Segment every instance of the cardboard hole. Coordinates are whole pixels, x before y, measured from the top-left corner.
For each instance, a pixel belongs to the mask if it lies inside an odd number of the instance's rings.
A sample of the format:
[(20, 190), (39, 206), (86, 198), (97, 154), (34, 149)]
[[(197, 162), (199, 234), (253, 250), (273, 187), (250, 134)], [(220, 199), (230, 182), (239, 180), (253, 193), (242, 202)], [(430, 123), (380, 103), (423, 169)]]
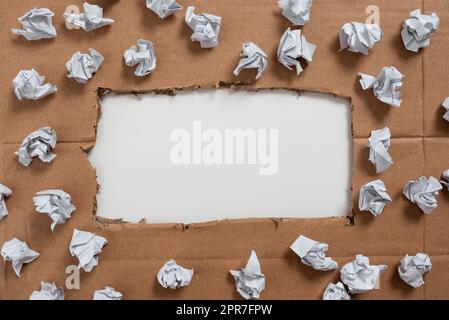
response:
[[(102, 116), (99, 122), (96, 144), (88, 158), (97, 170), (98, 181), (101, 187), (97, 197), (98, 205), (97, 216), (136, 222), (144, 218), (150, 223), (192, 223), (223, 219), (254, 218), (302, 218), (345, 217), (351, 210), (351, 190), (353, 163), (353, 140), (351, 132), (351, 108), (348, 100), (325, 94), (305, 93), (300, 96), (296, 93), (282, 90), (274, 91), (244, 92), (222, 89), (182, 92), (174, 96), (147, 94), (138, 99), (133, 95), (106, 95), (101, 100)], [(190, 155), (185, 154), (190, 142)]]

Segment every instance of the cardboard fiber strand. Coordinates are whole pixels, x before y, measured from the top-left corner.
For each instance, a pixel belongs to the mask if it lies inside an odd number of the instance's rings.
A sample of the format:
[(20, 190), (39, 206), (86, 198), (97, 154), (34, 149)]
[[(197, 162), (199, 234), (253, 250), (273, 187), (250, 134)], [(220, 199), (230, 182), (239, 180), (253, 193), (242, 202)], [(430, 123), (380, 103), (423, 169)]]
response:
[[(8, 28), (17, 26), (17, 18), (30, 9), (28, 0), (0, 2), (0, 11), (9, 13), (2, 17), (3, 63), (0, 74), (7, 84), (0, 87), (0, 118), (6, 119), (0, 129), (0, 180), (14, 190), (19, 190), (8, 200), (9, 217), (0, 224), (0, 243), (15, 236), (26, 241), (30, 247), (41, 253), (41, 257), (22, 269), (22, 278), (18, 280), (9, 266), (1, 268), (0, 299), (26, 299), (42, 280), (63, 284), (66, 278), (65, 267), (76, 262), (66, 251), (74, 227), (104, 236), (110, 243), (101, 253), (99, 266), (87, 277), (82, 277), (81, 290), (65, 290), (67, 299), (90, 299), (92, 292), (107, 285), (124, 293), (126, 299), (187, 299), (238, 299), (228, 270), (244, 266), (251, 249), (256, 250), (267, 281), (267, 289), (262, 294), (262, 299), (318, 299), (329, 282), (337, 280), (338, 273), (324, 273), (317, 277), (315, 271), (301, 265), (287, 247), (300, 233), (330, 244), (329, 254), (342, 266), (360, 252), (369, 257), (372, 264), (386, 264), (388, 268), (381, 281), (381, 289), (356, 298), (412, 299), (449, 298), (447, 291), (449, 260), (448, 214), (449, 198), (443, 191), (439, 198), (439, 207), (432, 215), (424, 217), (418, 209), (400, 195), (406, 181), (425, 175), (439, 177), (448, 165), (447, 161), (449, 128), (441, 119), (441, 103), (447, 95), (449, 76), (442, 66), (449, 48), (448, 40), (449, 24), (442, 23), (440, 31), (433, 36), (431, 46), (418, 54), (407, 52), (400, 39), (401, 26), (411, 10), (421, 7), (422, 13), (437, 12), (443, 22), (449, 20), (449, 2), (437, 0), (418, 0), (376, 1), (381, 13), (381, 23), (385, 36), (371, 51), (369, 57), (360, 57), (348, 52), (338, 53), (338, 31), (345, 22), (366, 20), (365, 8), (373, 1), (315, 0), (310, 20), (304, 28), (305, 36), (319, 46), (312, 62), (299, 78), (274, 61), (279, 37), (291, 24), (280, 13), (275, 0), (178, 1), (182, 6), (195, 5), (197, 12), (210, 12), (223, 17), (219, 48), (205, 52), (192, 43), (182, 15), (178, 13), (163, 23), (138, 0), (104, 2), (105, 16), (115, 18), (113, 26), (87, 33), (81, 30), (66, 30), (61, 16), (68, 4), (81, 5), (81, 1), (47, 0), (44, 5), (56, 13), (54, 21), (59, 37), (30, 44), (12, 35)], [(97, 187), (95, 175), (83, 151), (95, 144), (95, 124), (97, 120), (96, 88), (107, 88), (120, 92), (169, 91), (173, 88), (205, 88), (217, 83), (250, 85), (252, 89), (279, 88), (327, 92), (351, 98), (353, 109), (354, 155), (353, 200), (356, 205), (359, 187), (376, 178), (367, 160), (366, 140), (372, 130), (388, 126), (394, 133), (391, 152), (396, 164), (380, 176), (387, 186), (393, 201), (376, 221), (354, 209), (355, 226), (345, 226), (346, 219), (292, 220), (270, 219), (214, 222), (189, 226), (101, 223), (93, 217)], [(391, 110), (357, 85), (356, 72), (375, 74), (385, 65), (393, 65), (406, 75), (403, 93), (404, 102), (400, 110)], [(20, 166), (13, 154), (25, 135), (46, 124), (55, 129), (60, 141), (55, 150), (59, 157), (48, 166), (35, 161), (28, 170)], [(35, 192), (49, 187), (63, 189), (70, 194), (77, 209), (70, 222), (59, 227), (56, 237), (48, 231), (48, 219), (35, 214), (31, 199)], [(33, 66), (58, 86), (58, 93), (39, 102), (18, 102), (9, 84), (19, 70)], [(120, 58), (129, 44), (144, 36), (154, 42), (159, 57), (157, 71), (143, 80), (134, 78), (132, 69), (125, 66)], [(105, 64), (85, 87), (65, 78), (64, 64), (76, 50), (84, 51), (93, 46), (105, 56)], [(425, 289), (402, 290), (405, 285), (397, 274), (396, 266), (404, 255), (425, 252), (431, 256), (434, 267), (426, 277)], [(256, 43), (269, 54), (268, 68), (259, 82), (253, 83), (254, 74), (249, 71), (236, 78), (232, 75), (242, 43), (248, 39)], [(168, 258), (175, 258), (179, 264), (194, 267), (196, 275), (190, 286), (175, 292), (163, 291), (156, 282), (155, 274)]]

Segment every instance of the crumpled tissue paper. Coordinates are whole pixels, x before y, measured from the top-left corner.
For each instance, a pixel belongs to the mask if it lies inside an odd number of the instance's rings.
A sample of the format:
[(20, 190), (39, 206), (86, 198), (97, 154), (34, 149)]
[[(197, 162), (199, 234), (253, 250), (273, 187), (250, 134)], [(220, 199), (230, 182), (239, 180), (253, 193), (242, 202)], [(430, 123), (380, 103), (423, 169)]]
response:
[(256, 76), (256, 80), (260, 79), (266, 69), (267, 65), (267, 54), (259, 47), (255, 44), (251, 42), (244, 42), (242, 49), (241, 58), (237, 67), (234, 71), (234, 73), (237, 77), (239, 75), (242, 69), (252, 69), (250, 68), (258, 69), (258, 72)]
[(0, 220), (4, 219), (8, 214), (7, 206), (6, 205), (5, 198), (9, 197), (12, 194), (12, 190), (0, 183)]
[(301, 74), (303, 70), (300, 63), (298, 59), (303, 58), (307, 63), (311, 63), (314, 54), (317, 46), (311, 43), (307, 42), (306, 38), (301, 34), (301, 30), (292, 30), (288, 28), (281, 37), (277, 52), (278, 61), (288, 69), (293, 70), (292, 65), (296, 68), (297, 75)]
[(69, 78), (74, 78), (78, 82), (84, 84), (88, 82), (92, 78), (93, 74), (97, 72), (102, 64), (104, 60), (104, 58), (99, 52), (92, 48), (90, 48), (88, 53), (84, 54), (78, 51), (71, 58), (66, 64), (66, 67), (68, 71), (67, 76)]
[(91, 272), (94, 267), (98, 265), (98, 260), (100, 259), (96, 255), (102, 252), (102, 247), (108, 243), (106, 239), (89, 232), (81, 231), (74, 229), (73, 235), (69, 246), (69, 250), (72, 256), (76, 256), (78, 258), (79, 262), (78, 268), (83, 270), (87, 272)]
[(60, 300), (64, 300), (64, 291), (62, 287), (58, 288), (55, 283), (41, 282), (41, 287), (40, 291), (33, 291), (29, 298), (29, 300), (48, 300), (53, 301)]
[(152, 42), (144, 39), (139, 39), (137, 43), (138, 46), (132, 46), (125, 51), (124, 55), (125, 65), (132, 67), (138, 65), (135, 71), (135, 76), (142, 77), (152, 73), (156, 68), (156, 58)]
[(376, 166), (376, 173), (378, 174), (383, 172), (387, 170), (393, 163), (392, 159), (388, 152), (389, 148), (391, 144), (391, 133), (389, 127), (384, 128), (379, 130), (373, 130), (369, 139), (368, 140), (368, 147), (370, 148), (369, 157), (369, 161)]
[(379, 216), (382, 212), (386, 204), (392, 201), (390, 197), (387, 192), (386, 186), (382, 180), (376, 180), (368, 183), (363, 186), (360, 191), (359, 198), (359, 211), (367, 211), (371, 213), (375, 217)]
[(302, 26), (306, 24), (310, 19), (311, 9), (313, 2), (312, 0), (279, 0), (278, 5), (282, 10), (282, 15), (285, 17), (296, 26)]
[(326, 256), (325, 252), (327, 251), (329, 247), (328, 244), (318, 242), (301, 235), (300, 235), (290, 247), (301, 259), (302, 263), (308, 266), (312, 267), (316, 270), (323, 271), (328, 271), (333, 270), (338, 268), (338, 264), (331, 258)]
[(12, 262), (12, 265), (17, 277), (20, 277), (20, 274), (23, 264), (27, 264), (30, 263), (39, 257), (39, 253), (29, 248), (26, 242), (20, 240), (16, 238), (14, 238), (6, 242), (2, 245), (1, 254), (5, 262), (10, 261)]
[(28, 166), (32, 161), (34, 157), (39, 157), (40, 160), (47, 163), (51, 162), (56, 156), (55, 154), (51, 152), (51, 149), (55, 148), (57, 141), (57, 137), (55, 132), (52, 128), (48, 127), (43, 127), (33, 132), (26, 137), (23, 141), (19, 149), (15, 154), (18, 155), (18, 159), (20, 163), (24, 166)]
[(243, 268), (240, 270), (230, 270), (231, 275), (234, 277), (235, 282), (237, 291), (243, 298), (247, 299), (258, 299), (261, 293), (265, 288), (265, 277), (262, 273), (260, 264), (255, 251), (252, 251), (249, 259), (245, 268)]
[(51, 230), (54, 231), (56, 225), (65, 223), (67, 219), (71, 218), (71, 213), (77, 209), (71, 202), (71, 196), (62, 190), (44, 190), (46, 191), (37, 192), (34, 198), (33, 197), (34, 204), (38, 213), (47, 214), (53, 222), (52, 222), (51, 226)]
[(430, 15), (425, 15), (421, 14), (420, 8), (410, 13), (410, 18), (405, 20), (401, 34), (403, 42), (407, 50), (414, 52), (418, 52), (420, 48), (427, 48), (430, 44), (430, 37), (439, 29), (440, 21), (439, 17), (435, 12)]
[(53, 12), (47, 8), (33, 8), (17, 20), (23, 25), (22, 29), (11, 29), (12, 33), (18, 35), (22, 36), (28, 40), (36, 40), (52, 38), (56, 37), (57, 33), (52, 21), (52, 17), (55, 16)]
[(64, 13), (64, 17), (68, 25), (76, 27), (81, 28), (88, 32), (114, 23), (113, 19), (103, 17), (103, 8), (97, 5), (92, 5), (86, 2), (83, 5), (84, 13)]
[(181, 266), (176, 263), (175, 260), (172, 259), (167, 261), (164, 265), (159, 271), (157, 275), (157, 279), (160, 285), (165, 288), (176, 289), (187, 286), (191, 283), (194, 271), (193, 269), (188, 269)]
[(418, 205), (418, 206), (425, 214), (429, 214), (433, 211), (438, 207), (438, 199), (437, 201), (438, 192), (443, 188), (439, 181), (432, 176), (428, 178), (421, 176), (418, 180), (414, 181), (409, 181), (405, 186), (403, 190), (403, 194), (413, 203)]
[(326, 288), (323, 294), (323, 300), (351, 300), (350, 296), (347, 292), (344, 286), (341, 282), (339, 282), (335, 284), (334, 283), (330, 283)]
[(114, 288), (106, 286), (105, 289), (95, 291), (93, 296), (93, 300), (122, 300), (123, 296), (122, 293), (119, 292), (114, 289)]
[(374, 77), (363, 73), (359, 73), (360, 78), (360, 83), (363, 89), (364, 90), (373, 89), (374, 94), (377, 98), (379, 100), (394, 107), (400, 107), (402, 100), (400, 90), (403, 85), (403, 81), (404, 75), (398, 71), (395, 67), (389, 66), (391, 67), (384, 67), (378, 76)]
[(357, 53), (361, 53), (365, 55), (368, 55), (371, 48), (383, 38), (383, 32), (378, 24), (367, 24), (356, 22), (350, 22), (343, 25), (340, 34), (340, 51), (347, 49), (352, 52)]
[(417, 288), (424, 285), (424, 281), (423, 276), (426, 273), (431, 271), (432, 265), (430, 258), (427, 254), (422, 253), (418, 253), (414, 256), (407, 255), (402, 259), (400, 264), (398, 268), (398, 272), (401, 279), (413, 288)]
[(449, 97), (447, 97), (443, 103), (442, 105), (446, 111), (444, 115), (443, 114), (443, 119), (447, 121), (448, 123), (449, 121)]
[(41, 76), (34, 68), (29, 70), (21, 70), (14, 79), (12, 83), (16, 95), (19, 100), (27, 99), (25, 100), (36, 100), (40, 99), (57, 91), (57, 86), (49, 83), (45, 83), (45, 76)]
[(182, 6), (175, 1), (177, 0), (146, 0), (147, 9), (148, 8), (154, 12), (162, 19), (163, 19), (169, 16), (182, 9)]
[(192, 41), (196, 41), (200, 42), (201, 48), (210, 48), (217, 47), (219, 43), (218, 38), (220, 32), (222, 17), (214, 15), (205, 13), (198, 14), (198, 15), (194, 13), (194, 6), (189, 6), (186, 11), (185, 20), (188, 26), (192, 29), (193, 33), (191, 37)]
[(360, 255), (356, 255), (356, 259), (344, 265), (340, 271), (341, 275), (341, 281), (346, 285), (347, 285), (351, 294), (358, 294), (365, 293), (371, 290), (375, 289), (379, 289), (380, 277), (382, 273), (386, 270), (387, 266), (385, 265), (370, 265), (368, 257), (358, 254)]

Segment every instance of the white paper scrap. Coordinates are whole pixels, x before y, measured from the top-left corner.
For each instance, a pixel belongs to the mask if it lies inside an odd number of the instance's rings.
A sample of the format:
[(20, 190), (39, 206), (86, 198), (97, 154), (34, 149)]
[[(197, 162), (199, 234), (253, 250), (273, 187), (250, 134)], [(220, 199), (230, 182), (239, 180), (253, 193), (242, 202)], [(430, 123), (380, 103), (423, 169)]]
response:
[(58, 288), (55, 283), (41, 282), (41, 287), (40, 291), (33, 291), (29, 298), (29, 300), (49, 300), (53, 301), (60, 300), (64, 300), (64, 291), (62, 287)]
[(8, 214), (7, 206), (6, 205), (5, 198), (9, 197), (12, 194), (12, 190), (0, 183), (0, 220), (4, 219)]
[(288, 28), (281, 37), (277, 52), (278, 60), (283, 65), (290, 70), (293, 70), (292, 65), (296, 68), (297, 75), (299, 75), (303, 70), (300, 63), (298, 59), (302, 58), (308, 63), (312, 62), (312, 59), (316, 49), (316, 45), (311, 43), (307, 42), (306, 38), (301, 34), (301, 30), (292, 30)]
[(420, 48), (427, 48), (430, 44), (430, 37), (439, 29), (440, 21), (439, 17), (435, 12), (430, 15), (425, 15), (421, 14), (420, 8), (410, 13), (410, 18), (405, 20), (401, 34), (403, 42), (407, 50), (414, 52), (418, 52)]
[(296, 26), (302, 26), (307, 23), (310, 19), (311, 9), (313, 2), (313, 0), (279, 0), (278, 5), (282, 10), (282, 15), (285, 17)]
[(42, 39), (53, 38), (57, 36), (56, 30), (52, 22), (53, 12), (46, 8), (34, 8), (29, 11), (17, 20), (23, 25), (22, 29), (11, 29), (12, 33), (18, 35), (22, 36), (28, 40), (38, 40)]
[(443, 103), (442, 105), (446, 111), (444, 115), (443, 114), (443, 119), (447, 121), (448, 123), (449, 121), (449, 97), (447, 97)]
[(64, 13), (64, 17), (66, 21), (67, 25), (75, 27), (81, 28), (88, 32), (114, 23), (114, 20), (109, 18), (103, 18), (103, 8), (97, 5), (92, 5), (86, 2), (83, 5), (84, 13)]
[(102, 247), (108, 243), (106, 239), (100, 236), (97, 236), (93, 233), (78, 230), (74, 229), (73, 235), (70, 243), (69, 250), (72, 256), (76, 256), (78, 258), (79, 262), (78, 268), (88, 272), (92, 271), (93, 268), (98, 265), (98, 259), (99, 259), (96, 255), (102, 252)]
[(114, 289), (114, 288), (106, 286), (105, 289), (95, 291), (93, 296), (93, 300), (122, 300), (123, 296), (122, 293), (119, 292)]
[(177, 0), (146, 0), (147, 9), (148, 8), (154, 12), (162, 19), (163, 19), (169, 16), (182, 9), (182, 6), (175, 1)]
[(164, 265), (159, 271), (157, 275), (157, 279), (160, 285), (165, 288), (176, 289), (187, 286), (191, 283), (194, 271), (193, 269), (188, 269), (176, 264), (175, 260), (172, 259), (167, 261)]
[(379, 130), (373, 130), (369, 139), (368, 140), (368, 145), (366, 145), (370, 148), (369, 157), (369, 161), (376, 166), (376, 173), (378, 174), (383, 172), (387, 170), (393, 163), (392, 159), (388, 152), (389, 148), (391, 144), (391, 133), (389, 127), (384, 128)]
[(378, 24), (367, 24), (356, 22), (350, 22), (343, 25), (340, 34), (340, 51), (347, 49), (352, 52), (357, 53), (361, 53), (365, 55), (369, 55), (369, 49), (371, 49), (376, 43), (380, 41), (383, 36), (383, 32)]
[(220, 32), (222, 17), (206, 13), (196, 14), (194, 12), (195, 7), (189, 6), (186, 11), (185, 20), (188, 26), (192, 29), (193, 33), (191, 37), (192, 41), (196, 41), (200, 42), (201, 48), (210, 48), (217, 47), (219, 43), (218, 38)]
[(432, 265), (430, 258), (427, 254), (422, 253), (418, 253), (414, 256), (407, 255), (402, 259), (400, 264), (398, 268), (399, 275), (402, 280), (414, 288), (417, 288), (424, 285), (424, 281), (423, 276), (426, 273), (431, 271)]
[(302, 235), (300, 235), (290, 247), (301, 259), (302, 263), (308, 266), (312, 267), (316, 270), (323, 271), (328, 271), (333, 270), (338, 268), (338, 264), (334, 260), (329, 257), (326, 257), (325, 253), (329, 248), (328, 244), (318, 242), (308, 238)]
[(20, 240), (16, 238), (14, 238), (6, 242), (2, 245), (1, 254), (4, 258), (4, 262), (11, 261), (14, 270), (17, 276), (20, 277), (20, 274), (23, 264), (27, 264), (30, 263), (39, 257), (39, 253), (29, 248), (26, 242)]
[(57, 137), (55, 132), (52, 128), (48, 127), (43, 127), (33, 132), (26, 137), (23, 141), (19, 149), (15, 154), (18, 155), (18, 159), (20, 163), (24, 166), (28, 166), (32, 161), (34, 157), (39, 157), (40, 160), (47, 163), (51, 162), (56, 156), (55, 154), (51, 152), (51, 149), (55, 148), (57, 141)]
[(259, 47), (255, 44), (251, 42), (244, 42), (242, 49), (241, 58), (237, 67), (234, 71), (234, 73), (237, 77), (239, 75), (242, 69), (248, 69), (253, 68), (258, 69), (258, 74), (257, 72), (256, 80), (260, 79), (266, 69), (267, 65), (267, 54)]
[(441, 181), (442, 186), (443, 184), (449, 191), (449, 169), (448, 169), (443, 172), (442, 177), (443, 181)]
[(389, 66), (391, 67), (384, 67), (380, 73), (377, 78), (363, 73), (359, 73), (360, 78), (360, 83), (363, 89), (364, 90), (373, 89), (374, 94), (377, 98), (379, 100), (394, 107), (400, 107), (402, 100), (400, 90), (403, 84), (404, 75), (398, 71), (395, 67)]
[(235, 282), (237, 291), (243, 298), (247, 299), (258, 299), (261, 293), (265, 288), (265, 277), (262, 273), (260, 264), (255, 251), (252, 251), (249, 259), (245, 268), (243, 268), (240, 270), (230, 270), (231, 275), (234, 277)]
[(432, 176), (428, 178), (421, 176), (418, 180), (414, 181), (409, 181), (406, 185), (403, 190), (403, 194), (413, 203), (418, 205), (418, 206), (425, 214), (429, 214), (433, 211), (438, 207), (438, 203), (437, 199), (438, 193), (443, 188), (439, 181)]
[(99, 52), (92, 48), (90, 48), (88, 53), (84, 54), (78, 51), (71, 58), (66, 64), (66, 67), (68, 71), (67, 76), (69, 78), (74, 78), (78, 82), (84, 84), (88, 82), (92, 78), (93, 74), (97, 72), (102, 64), (104, 60), (104, 58)]
[(152, 42), (144, 39), (139, 39), (136, 46), (132, 46), (124, 52), (124, 56), (125, 64), (130, 67), (138, 65), (135, 71), (135, 75), (139, 77), (145, 76), (151, 73), (155, 70), (156, 66), (156, 58)]
[(16, 95), (19, 100), (27, 99), (28, 100), (36, 100), (40, 99), (57, 91), (56, 85), (48, 83), (45, 83), (45, 76), (41, 76), (34, 68), (29, 70), (21, 70), (17, 75), (13, 81), (12, 84)]
[(376, 180), (368, 183), (363, 186), (360, 191), (359, 200), (359, 211), (367, 211), (371, 213), (375, 217), (379, 216), (382, 212), (386, 204), (392, 201), (390, 197), (387, 192), (386, 186), (382, 180)]
[(77, 209), (71, 202), (71, 196), (62, 190), (44, 190), (46, 191), (37, 192), (34, 198), (33, 197), (34, 204), (38, 213), (47, 214), (53, 222), (51, 225), (51, 229), (53, 232), (57, 224), (64, 224), (67, 219), (71, 218), (71, 213)]
[(387, 266), (385, 265), (370, 265), (368, 257), (358, 254), (355, 260), (348, 263), (342, 267), (341, 271), (341, 281), (346, 285), (347, 285), (351, 294), (358, 294), (365, 293), (371, 290), (375, 289), (379, 289), (380, 277), (382, 273), (386, 270)]
[(323, 300), (351, 300), (350, 296), (347, 292), (344, 286), (341, 282), (339, 282), (335, 284), (334, 283), (330, 283), (326, 288), (323, 295)]

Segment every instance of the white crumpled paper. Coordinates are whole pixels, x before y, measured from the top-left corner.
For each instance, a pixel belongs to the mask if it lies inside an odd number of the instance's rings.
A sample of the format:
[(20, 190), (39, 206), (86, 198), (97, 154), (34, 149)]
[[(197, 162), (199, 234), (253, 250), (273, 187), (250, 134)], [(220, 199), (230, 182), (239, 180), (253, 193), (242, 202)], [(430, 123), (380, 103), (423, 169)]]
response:
[(14, 238), (6, 242), (2, 245), (1, 254), (4, 258), (4, 262), (11, 261), (14, 270), (17, 276), (20, 277), (20, 274), (23, 264), (27, 264), (30, 263), (39, 257), (39, 253), (29, 248), (26, 242), (20, 240), (16, 238)]
[(313, 2), (313, 0), (279, 0), (278, 5), (282, 10), (282, 15), (285, 17), (296, 26), (302, 26), (307, 23), (310, 19), (311, 9)]
[(5, 198), (9, 197), (12, 194), (12, 190), (0, 183), (0, 220), (4, 219), (8, 214), (7, 206), (6, 205)]
[(109, 18), (103, 18), (103, 8), (97, 5), (92, 5), (86, 2), (83, 5), (84, 13), (64, 13), (64, 17), (66, 21), (67, 25), (75, 27), (81, 28), (88, 32), (114, 23), (114, 20)]
[(122, 300), (123, 296), (120, 292), (116, 291), (114, 288), (106, 286), (105, 289), (95, 291), (93, 296), (93, 300)]
[(19, 100), (27, 99), (28, 100), (36, 100), (40, 99), (57, 91), (56, 85), (48, 83), (45, 83), (45, 76), (41, 76), (34, 68), (29, 70), (21, 70), (17, 75), (13, 81), (12, 84), (16, 95)]
[(265, 277), (262, 273), (260, 264), (255, 251), (252, 251), (249, 259), (245, 268), (243, 268), (240, 270), (230, 270), (231, 275), (234, 277), (235, 282), (237, 291), (243, 298), (247, 299), (258, 299), (261, 293), (265, 288)]
[(400, 264), (398, 268), (398, 272), (401, 279), (409, 285), (415, 288), (417, 288), (424, 285), (424, 281), (423, 276), (426, 273), (431, 271), (432, 265), (430, 258), (427, 254), (422, 253), (418, 253), (414, 256), (407, 255), (402, 259)]
[(41, 282), (41, 287), (40, 291), (33, 291), (29, 298), (29, 300), (49, 300), (53, 301), (60, 300), (64, 300), (64, 291), (62, 287), (58, 288), (55, 283)]
[(369, 265), (369, 258), (360, 254), (356, 255), (356, 259), (344, 265), (340, 271), (341, 275), (341, 281), (346, 285), (347, 285), (351, 294), (356, 294), (365, 293), (371, 290), (380, 288), (380, 277), (382, 273), (386, 270), (387, 266), (385, 265)]
[(363, 89), (364, 90), (373, 89), (374, 94), (377, 98), (379, 100), (394, 107), (400, 107), (402, 100), (400, 90), (403, 84), (404, 75), (397, 70), (396, 68), (391, 66), (392, 67), (384, 67), (380, 73), (377, 78), (363, 73), (359, 73), (360, 78), (360, 83)]
[(439, 29), (440, 21), (439, 17), (435, 12), (430, 15), (425, 15), (421, 14), (420, 8), (410, 13), (410, 18), (405, 20), (401, 34), (403, 42), (407, 50), (414, 52), (418, 52), (420, 48), (427, 48), (430, 44), (430, 37)]
[(442, 190), (442, 186), (438, 180), (432, 176), (428, 178), (421, 176), (418, 180), (414, 181), (409, 181), (406, 185), (403, 190), (403, 194), (413, 203), (418, 205), (418, 206), (425, 214), (429, 214), (433, 211), (438, 207), (438, 200), (437, 202), (438, 191)]
[(443, 114), (443, 119), (447, 121), (448, 123), (449, 121), (449, 97), (447, 97), (444, 101), (442, 105), (446, 111), (444, 115)]
[(34, 204), (38, 213), (47, 214), (53, 222), (51, 225), (51, 229), (53, 232), (57, 224), (64, 224), (67, 219), (71, 218), (72, 212), (77, 208), (71, 203), (71, 196), (62, 190), (44, 190), (46, 191), (37, 192), (34, 198), (33, 197)]
[(449, 191), (449, 169), (448, 169), (443, 172), (442, 177), (443, 181), (441, 181), (442, 186), (443, 184)]
[(370, 148), (369, 157), (369, 161), (376, 166), (376, 173), (378, 174), (383, 172), (387, 170), (393, 163), (392, 159), (388, 152), (389, 148), (391, 144), (391, 133), (389, 128), (385, 126), (385, 128), (377, 130), (373, 130), (369, 139), (368, 140), (368, 145), (366, 145)]
[(297, 60), (300, 58), (304, 59), (308, 63), (312, 62), (312, 59), (317, 46), (313, 44), (308, 42), (307, 42), (306, 38), (301, 34), (301, 30), (292, 30), (288, 28), (281, 37), (277, 52), (278, 60), (283, 65), (290, 70), (293, 70), (292, 66), (296, 67), (296, 72), (298, 76), (303, 70), (299, 61)]
[(53, 12), (47, 8), (33, 8), (17, 20), (23, 25), (22, 29), (11, 29), (12, 33), (18, 35), (22, 36), (28, 40), (38, 40), (42, 39), (53, 38), (57, 36), (56, 30), (52, 22)]
[(383, 36), (383, 32), (378, 24), (367, 24), (356, 22), (350, 22), (343, 25), (340, 34), (340, 51), (347, 49), (352, 52), (357, 53), (361, 53), (365, 55), (369, 55), (369, 49), (371, 49), (376, 43), (380, 41)]
[(193, 269), (188, 269), (176, 264), (175, 260), (172, 259), (167, 261), (164, 265), (159, 271), (157, 275), (157, 279), (160, 285), (165, 288), (176, 289), (187, 286), (191, 283), (194, 271)]
[(301, 235), (300, 235), (290, 247), (301, 259), (302, 263), (308, 266), (312, 266), (315, 270), (324, 271), (328, 271), (333, 270), (338, 268), (338, 264), (331, 258), (326, 256), (325, 252), (327, 251), (329, 247), (328, 244), (318, 242)]
[(195, 7), (189, 6), (186, 11), (185, 20), (188, 26), (192, 29), (193, 33), (191, 37), (192, 41), (196, 41), (200, 42), (201, 48), (210, 48), (217, 47), (219, 43), (218, 38), (220, 32), (222, 17), (206, 13), (196, 14), (194, 12)]
[(108, 243), (106, 239), (100, 236), (97, 236), (93, 233), (78, 230), (74, 229), (73, 235), (70, 243), (69, 250), (72, 256), (76, 256), (78, 258), (79, 262), (78, 268), (88, 272), (92, 271), (93, 268), (98, 265), (98, 259), (99, 259), (96, 255), (102, 252), (102, 247)]
[(51, 162), (56, 156), (56, 155), (51, 152), (51, 149), (55, 148), (57, 141), (57, 137), (55, 132), (52, 128), (48, 127), (43, 127), (33, 132), (26, 137), (23, 141), (19, 149), (15, 154), (18, 155), (18, 160), (22, 165), (27, 166), (31, 163), (34, 157), (39, 157), (40, 160), (47, 163)]
[(182, 9), (182, 6), (175, 1), (177, 0), (146, 0), (147, 9), (148, 8), (154, 12), (162, 19), (163, 19)]
[(347, 292), (344, 286), (341, 282), (339, 282), (335, 284), (334, 283), (330, 283), (326, 288), (323, 294), (323, 300), (351, 300), (350, 296)]
[(93, 74), (97, 72), (102, 64), (104, 60), (104, 58), (99, 52), (92, 48), (90, 48), (88, 53), (84, 54), (78, 51), (71, 58), (66, 64), (66, 67), (68, 71), (67, 76), (69, 78), (74, 78), (78, 82), (84, 84), (88, 82), (92, 78)]
[(267, 54), (259, 47), (255, 44), (251, 42), (245, 42), (243, 45), (241, 54), (242, 58), (241, 58), (237, 67), (234, 71), (234, 73), (237, 77), (239, 75), (242, 69), (249, 69), (254, 68), (259, 70), (256, 76), (256, 80), (260, 79), (266, 69), (267, 65)]
[(376, 180), (368, 183), (363, 186), (360, 191), (359, 198), (359, 211), (367, 211), (371, 213), (375, 217), (379, 216), (382, 212), (386, 204), (392, 201), (390, 197), (387, 192), (386, 186), (382, 180)]
[(135, 71), (135, 75), (139, 77), (145, 76), (153, 72), (156, 68), (156, 58), (152, 42), (144, 39), (139, 39), (137, 43), (138, 46), (132, 46), (124, 52), (124, 56), (125, 64), (130, 67), (138, 65)]

